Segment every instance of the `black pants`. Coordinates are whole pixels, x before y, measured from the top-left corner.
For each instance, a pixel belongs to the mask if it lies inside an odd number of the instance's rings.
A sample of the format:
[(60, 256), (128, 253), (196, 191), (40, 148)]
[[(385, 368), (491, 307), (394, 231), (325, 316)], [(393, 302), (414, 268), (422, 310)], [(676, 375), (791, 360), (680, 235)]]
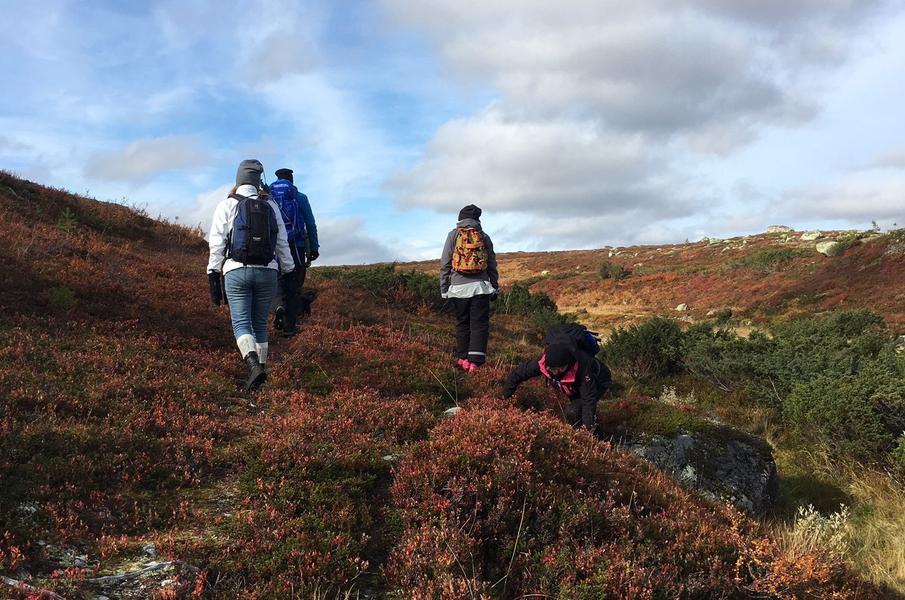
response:
[(473, 363), (481, 365), (485, 362), (489, 335), (490, 294), (483, 294), (468, 298), (452, 298), (451, 302), (455, 312), (456, 319), (457, 357), (461, 359), (467, 359)]
[(304, 250), (290, 244), (290, 248), (295, 264), (295, 268), (298, 273), (296, 291), (295, 295), (286, 294), (281, 284), (280, 287), (280, 305), (285, 309), (284, 318), (284, 328), (293, 330), (296, 326), (301, 306), (301, 297), (302, 289), (306, 275), (307, 269), (304, 253)]

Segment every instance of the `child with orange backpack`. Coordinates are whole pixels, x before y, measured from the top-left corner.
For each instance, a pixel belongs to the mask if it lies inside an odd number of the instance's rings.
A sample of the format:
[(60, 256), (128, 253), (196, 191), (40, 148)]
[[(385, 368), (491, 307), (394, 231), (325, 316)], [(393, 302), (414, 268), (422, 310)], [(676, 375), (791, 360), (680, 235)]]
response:
[(489, 333), (490, 302), (498, 294), (499, 284), (496, 257), (491, 239), (482, 229), (480, 221), (481, 209), (474, 205), (467, 205), (459, 213), (456, 228), (449, 233), (442, 252), (440, 272), (441, 296), (451, 302), (456, 316), (457, 365), (466, 371), (475, 371), (485, 363)]

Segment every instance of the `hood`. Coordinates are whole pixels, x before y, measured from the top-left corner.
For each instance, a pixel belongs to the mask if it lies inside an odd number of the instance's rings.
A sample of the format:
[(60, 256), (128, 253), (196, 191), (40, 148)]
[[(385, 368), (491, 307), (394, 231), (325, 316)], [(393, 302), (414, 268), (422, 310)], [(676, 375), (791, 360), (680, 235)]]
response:
[(237, 194), (246, 197), (257, 196), (259, 190), (252, 185), (248, 184), (239, 185), (236, 191)]
[(457, 222), (456, 225), (457, 228), (472, 228), (482, 232), (481, 224), (479, 220), (475, 219), (467, 218), (469, 219), (464, 219)]

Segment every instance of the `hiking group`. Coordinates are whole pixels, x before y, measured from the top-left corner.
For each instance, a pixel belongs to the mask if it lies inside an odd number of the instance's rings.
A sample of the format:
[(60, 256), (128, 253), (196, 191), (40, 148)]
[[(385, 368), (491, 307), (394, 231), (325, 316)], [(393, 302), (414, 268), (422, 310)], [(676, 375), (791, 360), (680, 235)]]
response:
[[(255, 390), (265, 381), (268, 350), (268, 317), (273, 308), (275, 327), (288, 337), (298, 334), (298, 317), (310, 313), (310, 298), (302, 289), (308, 265), (319, 257), (317, 230), (309, 200), (294, 184), (292, 169), (277, 169), (275, 181), (268, 186), (263, 181), (264, 168), (257, 159), (242, 160), (237, 170), (235, 186), (214, 211), (209, 234), (210, 255), (207, 268), (211, 298), (215, 306), (227, 302), (237, 347), (250, 372), (245, 385), (247, 391)], [(456, 331), (456, 365), (468, 373), (478, 370), (486, 363), (490, 326), (491, 303), (499, 294), (499, 277), (492, 239), (481, 229), (481, 209), (471, 203), (460, 210), (457, 223), (447, 236), (441, 255), (440, 292), (454, 310)], [(553, 325), (547, 333), (544, 352), (537, 359), (524, 362), (512, 370), (503, 385), (502, 398), (510, 398), (523, 381), (542, 376), (545, 382), (570, 401), (566, 417), (573, 426), (596, 430), (596, 404), (612, 385), (610, 370), (596, 357), (601, 347), (595, 335), (579, 324)]]
[(307, 266), (320, 255), (316, 227), (308, 198), (294, 186), (292, 169), (280, 169), (275, 173), (278, 178), (269, 187), (263, 184), (263, 165), (254, 159), (241, 162), (237, 170), (235, 186), (214, 211), (208, 239), (210, 251), (207, 269), (212, 303), (218, 306), (225, 300), (228, 304), (233, 330), (238, 348), (249, 370), (245, 390), (254, 390), (265, 382), (268, 350), (268, 317), (275, 304), (275, 324), (287, 336), (296, 335), (299, 312), (310, 312), (301, 293)]

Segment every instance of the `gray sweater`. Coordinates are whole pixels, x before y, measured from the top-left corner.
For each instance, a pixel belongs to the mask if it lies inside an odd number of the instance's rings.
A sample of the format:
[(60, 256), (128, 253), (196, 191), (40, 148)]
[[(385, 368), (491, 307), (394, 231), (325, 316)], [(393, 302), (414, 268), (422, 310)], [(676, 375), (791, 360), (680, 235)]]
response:
[[(451, 297), (470, 297), (481, 294), (488, 294), (499, 290), (499, 283), (496, 257), (490, 237), (482, 230), (480, 221), (473, 219), (464, 219), (456, 224), (457, 228), (452, 230), (448, 235), (442, 252), (440, 271), (441, 294)], [(483, 237), (487, 251), (487, 269), (484, 273), (466, 274), (452, 271), (452, 260), (458, 228), (461, 227), (478, 229)]]

